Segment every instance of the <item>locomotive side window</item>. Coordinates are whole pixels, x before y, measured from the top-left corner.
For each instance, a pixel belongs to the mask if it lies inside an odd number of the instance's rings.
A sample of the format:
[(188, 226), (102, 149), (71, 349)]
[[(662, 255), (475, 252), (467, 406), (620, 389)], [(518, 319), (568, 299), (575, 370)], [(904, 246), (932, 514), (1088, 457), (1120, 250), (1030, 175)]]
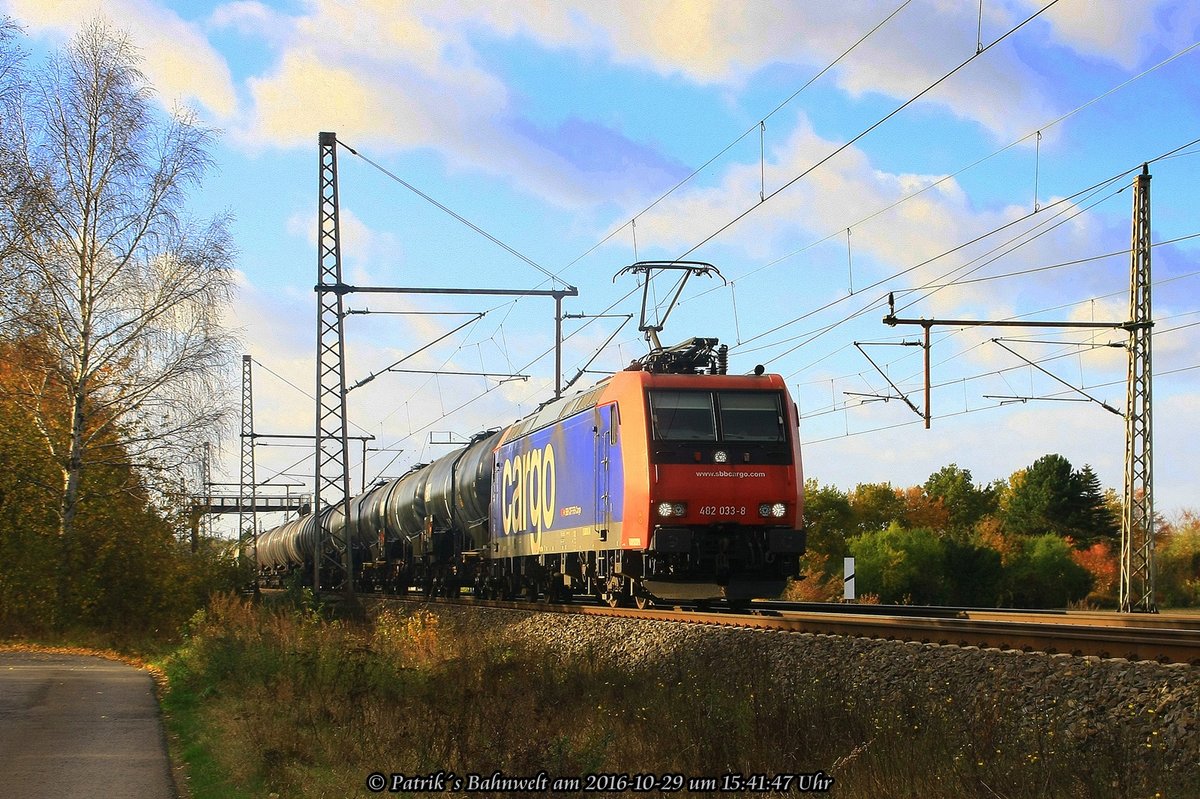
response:
[(667, 441), (716, 441), (716, 422), (712, 398), (709, 392), (659, 390), (649, 392), (655, 439)]
[(723, 441), (782, 442), (786, 440), (779, 395), (772, 393), (743, 393), (721, 392), (717, 396)]

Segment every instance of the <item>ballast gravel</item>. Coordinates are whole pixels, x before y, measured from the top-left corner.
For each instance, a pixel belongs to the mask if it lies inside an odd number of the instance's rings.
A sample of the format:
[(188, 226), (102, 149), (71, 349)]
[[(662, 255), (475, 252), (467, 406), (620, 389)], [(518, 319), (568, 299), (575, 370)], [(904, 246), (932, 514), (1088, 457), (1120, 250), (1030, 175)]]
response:
[(998, 707), (1024, 725), (1059, 730), (1085, 746), (1110, 746), (1118, 740), (1162, 751), (1171, 767), (1200, 770), (1200, 668), (1188, 665), (986, 649), (804, 633), (786, 633), (681, 622), (668, 622), (437, 605), (425, 607), (451, 629), (549, 648), (566, 659), (583, 658), (637, 671), (653, 671), (664, 665), (701, 668), (717, 660), (746, 663), (747, 668), (767, 669), (779, 683), (799, 691), (816, 681), (854, 695), (860, 706), (922, 698), (972, 717)]

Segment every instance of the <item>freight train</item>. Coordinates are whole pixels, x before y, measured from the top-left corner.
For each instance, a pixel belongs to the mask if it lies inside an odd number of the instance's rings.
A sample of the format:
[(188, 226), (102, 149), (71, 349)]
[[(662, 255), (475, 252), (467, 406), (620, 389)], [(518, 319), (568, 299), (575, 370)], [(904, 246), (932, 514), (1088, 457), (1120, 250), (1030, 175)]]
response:
[[(458, 595), (464, 588), (483, 598), (529, 597), (561, 602), (588, 594), (615, 606), (776, 596), (797, 572), (806, 541), (803, 525), (803, 483), (796, 408), (781, 377), (757, 367), (753, 375), (727, 375), (726, 350), (713, 339), (692, 339), (672, 348), (659, 350), (588, 390), (549, 402), (511, 426), (478, 434), (467, 445), (351, 499), (348, 519), (340, 505), (320, 512), (325, 528), (351, 541), (357, 588), (400, 593), (416, 588), (428, 595)], [(263, 581), (278, 583), (295, 570), (311, 576), (318, 545), (316, 520), (311, 514), (261, 533), (255, 555)]]

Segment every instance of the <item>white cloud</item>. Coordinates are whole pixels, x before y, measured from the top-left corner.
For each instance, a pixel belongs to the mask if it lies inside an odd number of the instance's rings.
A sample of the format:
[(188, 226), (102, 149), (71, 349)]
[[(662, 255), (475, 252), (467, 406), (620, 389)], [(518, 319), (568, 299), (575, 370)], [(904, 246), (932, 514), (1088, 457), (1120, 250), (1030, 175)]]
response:
[[(1043, 18), (1055, 38), (1081, 55), (1112, 62), (1128, 70), (1136, 67), (1157, 42), (1168, 41), (1175, 48), (1193, 43), (1197, 26), (1200, 22), (1200, 9), (1193, 3), (1180, 3), (1175, 0), (1060, 0)], [(1044, 5), (1043, 0), (1020, 0), (1018, 6), (1027, 13)]]
[[(637, 3), (621, 0), (604, 3), (468, 4), (372, 2), (351, 7), (331, 0), (313, 0), (302, 15), (284, 17), (254, 2), (240, 2), (219, 8), (212, 23), (244, 31), (260, 24), (271, 31), (263, 37), (278, 53), (271, 70), (246, 80), (253, 107), (234, 133), (248, 147), (308, 147), (314, 130), (336, 130), (345, 141), (392, 150), (429, 148), (446, 156), (450, 164), (497, 173), (560, 204), (592, 203), (631, 191), (628, 185), (607, 186), (553, 147), (553, 131), (532, 131), (518, 113), (504, 83), (484, 65), (475, 48), (475, 37), (529, 37), (542, 46), (682, 76), (695, 82), (740, 85), (766, 65), (783, 62), (808, 66), (824, 65), (885, 14), (879, 7), (854, 11), (821, 4), (684, 2)], [(919, 4), (901, 13), (887, 29), (839, 67), (832, 78), (850, 94), (882, 93), (897, 97), (911, 96), (972, 51), (973, 17), (957, 7)], [(1049, 104), (1030, 88), (1029, 72), (1010, 54), (991, 55), (929, 96), (962, 118), (976, 119), (1001, 136), (1021, 135), (1050, 115)], [(962, 38), (962, 47), (929, 47), (928, 42)]]
[(169, 105), (176, 101), (200, 104), (219, 120), (231, 119), (237, 111), (237, 97), (228, 65), (198, 27), (151, 0), (4, 0), (3, 8), (31, 32), (67, 39), (92, 19), (103, 18), (116, 29), (127, 33), (144, 58), (143, 68), (150, 82)]
[[(696, 83), (742, 87), (761, 69), (772, 64), (791, 64), (810, 70), (812, 75), (833, 62), (894, 10), (893, 4), (846, 4), (711, 0), (610, 0), (541, 7), (522, 19), (515, 19), (511, 7), (501, 4), (473, 8), (471, 14), (492, 24), (498, 34), (530, 36), (546, 46), (605, 53), (615, 62), (652, 70), (664, 76), (679, 75)], [(966, 3), (926, 1), (905, 8), (836, 67), (829, 79), (855, 97), (875, 92), (907, 100), (976, 52), (976, 9)], [(978, 121), (1002, 139), (1024, 134), (1050, 114), (1050, 103), (1036, 90), (1030, 90), (1032, 73), (1010, 49), (998, 48), (926, 97), (963, 118)], [(988, 8), (987, 19), (994, 38), (1017, 22), (1016, 14)], [(457, 5), (456, 22), (467, 22), (467, 12)]]

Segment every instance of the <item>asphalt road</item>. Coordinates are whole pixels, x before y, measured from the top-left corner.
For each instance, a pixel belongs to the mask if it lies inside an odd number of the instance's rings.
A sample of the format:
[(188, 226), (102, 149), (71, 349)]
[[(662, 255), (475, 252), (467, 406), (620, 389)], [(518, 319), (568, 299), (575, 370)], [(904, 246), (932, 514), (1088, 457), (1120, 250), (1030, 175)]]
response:
[(144, 671), (97, 657), (0, 651), (0, 796), (28, 799), (79, 797), (174, 799), (175, 795), (162, 726), (151, 677)]

